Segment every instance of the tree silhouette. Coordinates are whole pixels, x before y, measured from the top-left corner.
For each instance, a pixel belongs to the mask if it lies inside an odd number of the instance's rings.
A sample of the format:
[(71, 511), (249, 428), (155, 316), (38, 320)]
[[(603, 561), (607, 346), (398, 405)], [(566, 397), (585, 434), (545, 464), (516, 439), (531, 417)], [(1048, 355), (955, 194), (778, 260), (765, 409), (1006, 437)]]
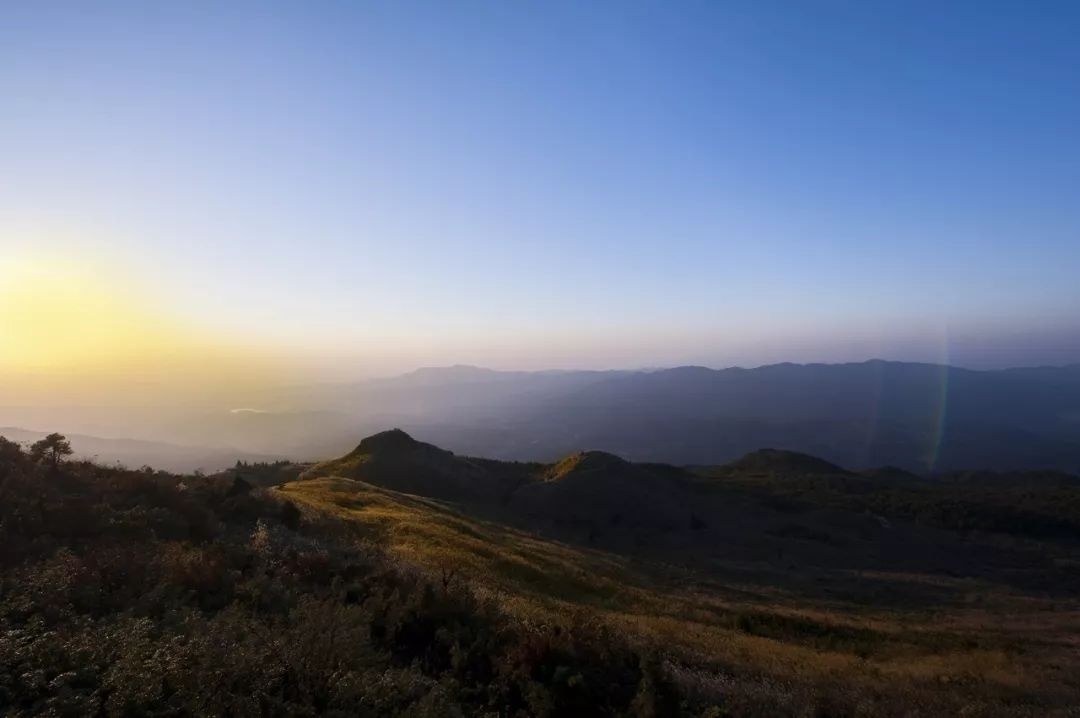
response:
[(22, 447), (16, 442), (8, 440), (6, 437), (0, 436), (0, 463), (13, 463), (19, 460), (22, 456)]
[(70, 443), (63, 434), (52, 433), (31, 445), (30, 454), (35, 461), (48, 463), (55, 468), (62, 462), (63, 458), (73, 453)]

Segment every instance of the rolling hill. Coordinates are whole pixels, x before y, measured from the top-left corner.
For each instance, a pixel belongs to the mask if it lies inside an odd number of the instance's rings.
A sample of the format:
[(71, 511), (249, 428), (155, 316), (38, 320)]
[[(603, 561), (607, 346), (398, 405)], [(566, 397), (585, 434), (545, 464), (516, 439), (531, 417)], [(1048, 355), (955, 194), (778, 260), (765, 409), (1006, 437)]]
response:
[[(605, 452), (582, 451), (548, 464), (518, 464), (460, 457), (412, 439), (398, 430), (365, 439), (353, 454), (317, 466), (277, 490), (315, 516), (329, 517), (388, 549), (401, 560), (472, 583), (529, 622), (541, 624), (586, 611), (617, 632), (645, 645), (661, 643), (673, 671), (716, 671), (729, 677), (722, 692), (733, 706), (754, 690), (750, 674), (791, 686), (796, 704), (842, 683), (856, 696), (875, 696), (861, 710), (905, 714), (919, 705), (934, 715), (966, 709), (978, 715), (1027, 715), (1043, 697), (1080, 695), (1080, 686), (1061, 667), (1074, 663), (1072, 636), (1080, 635), (1079, 579), (1073, 558), (1080, 535), (1080, 485), (1014, 477), (1016, 482), (975, 482), (961, 474), (930, 479), (893, 469), (857, 474), (815, 457), (777, 450), (759, 450), (726, 465), (687, 468), (630, 462)], [(771, 700), (759, 696), (762, 704), (744, 714), (788, 714), (795, 706), (760, 708)], [(506, 495), (485, 494), (479, 475), (502, 489), (514, 486)], [(400, 481), (403, 466), (419, 468), (424, 480)], [(844, 716), (857, 709), (838, 696), (831, 712)]]
[(961, 473), (927, 478), (892, 469), (859, 474), (809, 455), (764, 448), (724, 465), (684, 467), (631, 461), (599, 450), (576, 451), (552, 463), (520, 463), (461, 456), (393, 430), (367, 437), (339, 459), (313, 464), (239, 465), (218, 476), (180, 476), (74, 462), (52, 466), (0, 444), (0, 565), (4, 570), (0, 622), (0, 706), (14, 715), (108, 712), (225, 714), (508, 715), (748, 716), (879, 715), (1067, 716), (1080, 699), (1076, 642), (1080, 632), (1080, 479), (1054, 472)]
[(329, 476), (351, 478), (398, 491), (439, 498), (485, 502), (500, 500), (518, 484), (513, 467), (501, 466), (493, 470), (490, 465), (460, 457), (432, 445), (417, 441), (398, 428), (365, 438), (353, 451), (341, 458), (316, 464), (303, 474), (302, 478)]

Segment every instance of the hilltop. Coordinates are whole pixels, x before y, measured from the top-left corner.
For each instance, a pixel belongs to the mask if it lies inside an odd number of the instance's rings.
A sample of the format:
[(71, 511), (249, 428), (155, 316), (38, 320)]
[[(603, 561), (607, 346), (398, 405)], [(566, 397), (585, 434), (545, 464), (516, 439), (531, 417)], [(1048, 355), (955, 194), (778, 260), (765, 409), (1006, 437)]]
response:
[(329, 476), (351, 478), (398, 491), (437, 498), (486, 502), (500, 500), (519, 483), (518, 472), (510, 465), (497, 466), (464, 458), (429, 444), (417, 441), (400, 429), (392, 429), (366, 438), (351, 452), (340, 458), (316, 464), (302, 474), (302, 479)]
[(509, 504), (510, 508), (526, 516), (568, 528), (581, 527), (593, 541), (602, 533), (649, 530), (671, 530), (691, 526), (691, 511), (678, 494), (678, 487), (666, 478), (605, 452), (587, 451), (567, 457), (546, 469), (539, 480), (524, 485), (512, 495)]
[(841, 476), (850, 473), (836, 465), (813, 456), (797, 452), (774, 449), (758, 449), (721, 468), (728, 473), (737, 474), (782, 476)]
[(690, 512), (669, 495), (670, 482), (616, 456), (598, 451), (580, 452), (554, 464), (524, 464), (461, 457), (427, 443), (417, 441), (399, 428), (365, 438), (353, 451), (337, 459), (316, 464), (301, 474), (301, 478), (338, 477), (358, 480), (376, 486), (425, 497), (500, 507), (518, 516), (557, 527), (580, 529), (594, 536), (601, 529), (669, 528), (690, 523)]

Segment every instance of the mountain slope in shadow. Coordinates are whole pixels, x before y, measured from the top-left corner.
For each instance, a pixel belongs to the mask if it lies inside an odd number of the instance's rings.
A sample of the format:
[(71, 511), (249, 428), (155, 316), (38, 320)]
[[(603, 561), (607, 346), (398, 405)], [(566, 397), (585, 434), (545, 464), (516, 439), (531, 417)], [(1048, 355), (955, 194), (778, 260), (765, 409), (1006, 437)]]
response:
[(520, 482), (520, 473), (513, 464), (464, 458), (430, 444), (418, 441), (398, 428), (367, 437), (350, 453), (340, 458), (316, 464), (302, 474), (301, 478), (340, 477), (355, 479), (400, 492), (453, 501), (482, 502), (499, 501)]
[(681, 486), (670, 478), (656, 473), (643, 466), (632, 464), (614, 455), (597, 451), (588, 451), (572, 455), (553, 465), (544, 472), (541, 480), (523, 485), (511, 495), (509, 505), (512, 510), (532, 518), (545, 520), (568, 527), (586, 527), (594, 534), (601, 530), (638, 529), (673, 530), (691, 526), (691, 514)]
[(797, 566), (949, 572), (970, 571), (974, 565), (987, 572), (1020, 571), (1015, 555), (962, 538), (970, 530), (1057, 539), (1075, 535), (1080, 528), (1080, 489), (1055, 473), (1052, 481), (1029, 479), (1027, 473), (993, 475), (993, 481), (928, 479), (890, 469), (860, 475), (810, 455), (769, 449), (757, 450), (728, 465), (686, 468), (657, 464), (637, 464), (598, 450), (578, 452), (552, 464), (531, 464), (462, 457), (394, 430), (366, 438), (348, 455), (310, 467), (300, 478), (344, 478), (406, 494), (453, 503), (464, 513), (565, 541), (637, 555), (695, 563), (783, 561)]
[(722, 467), (727, 473), (737, 474), (771, 476), (836, 476), (849, 475), (848, 471), (830, 462), (799, 452), (767, 448), (763, 448), (749, 453), (741, 458)]

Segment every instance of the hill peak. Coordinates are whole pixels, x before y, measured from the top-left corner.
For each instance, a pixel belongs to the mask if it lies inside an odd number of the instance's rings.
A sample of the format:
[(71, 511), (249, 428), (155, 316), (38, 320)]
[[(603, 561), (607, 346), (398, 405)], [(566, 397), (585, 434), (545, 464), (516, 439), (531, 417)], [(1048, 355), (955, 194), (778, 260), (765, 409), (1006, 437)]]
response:
[(452, 500), (492, 500), (504, 495), (509, 484), (516, 480), (488, 470), (469, 459), (457, 456), (452, 452), (415, 439), (401, 429), (392, 429), (366, 437), (349, 455), (317, 464), (304, 473), (302, 478), (339, 477), (353, 479), (401, 492), (428, 497)]
[(728, 465), (729, 469), (739, 472), (773, 474), (826, 475), (849, 474), (847, 470), (817, 457), (793, 451), (769, 448), (763, 448), (749, 453)]
[(426, 445), (418, 441), (399, 428), (395, 428), (363, 438), (353, 453), (358, 454), (395, 453), (414, 451)]

